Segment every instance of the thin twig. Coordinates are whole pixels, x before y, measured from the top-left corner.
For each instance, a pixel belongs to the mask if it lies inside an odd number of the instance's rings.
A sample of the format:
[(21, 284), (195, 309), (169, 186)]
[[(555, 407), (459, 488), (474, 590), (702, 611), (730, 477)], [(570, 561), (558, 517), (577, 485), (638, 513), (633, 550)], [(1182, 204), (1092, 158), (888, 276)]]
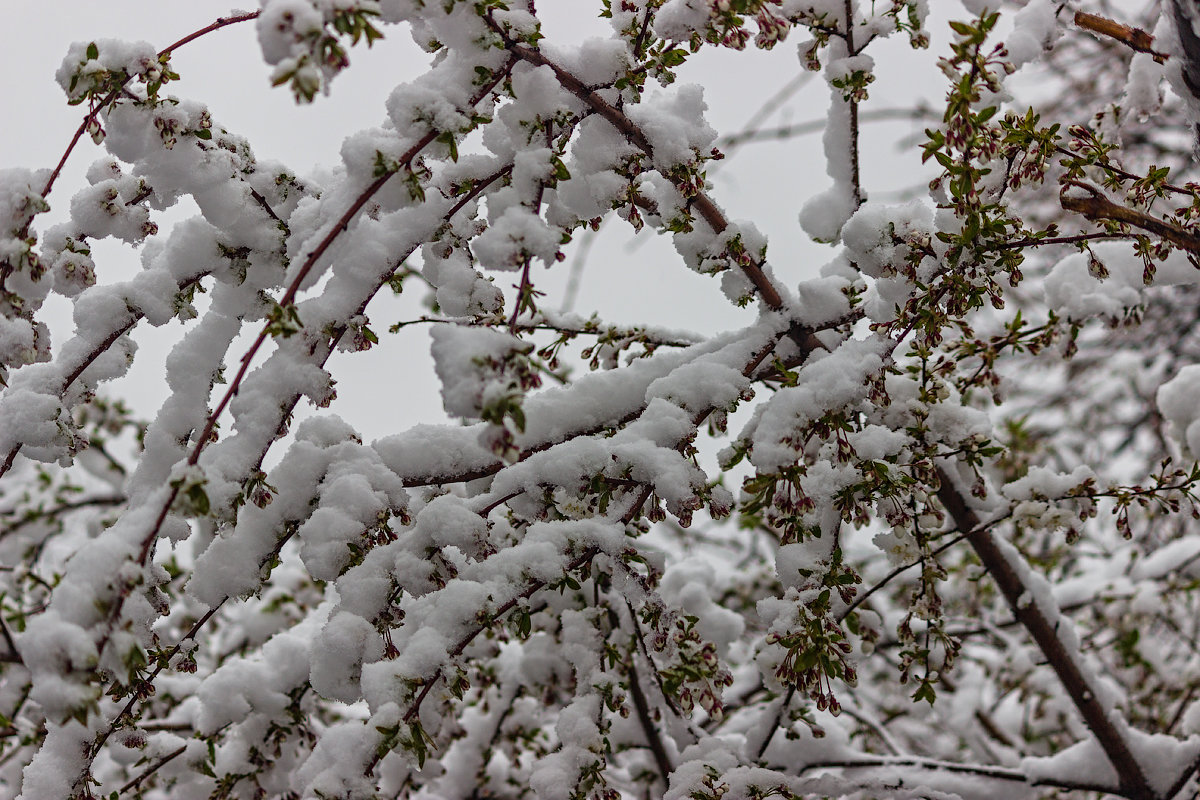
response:
[(838, 618), (839, 623), (845, 620), (847, 616), (859, 607), (873, 594), (884, 587), (892, 580), (904, 572), (925, 562), (927, 558), (935, 557), (967, 537), (965, 533), (954, 537), (950, 540), (933, 550), (929, 555), (902, 566), (895, 568), (867, 590), (855, 598), (841, 613)]
[(122, 786), (118, 791), (118, 795), (122, 795), (136, 788), (148, 778), (164, 766), (182, 754), (187, 750), (188, 745), (186, 744), (171, 752), (152, 764), (139, 774)]
[(674, 769), (658, 731), (657, 727), (651, 718), (648, 703), (641, 686), (636, 667), (636, 659), (632, 653), (627, 665), (629, 676), (630, 693), (643, 734), (654, 758), (664, 790), (669, 786), (669, 781)]
[[(574, 75), (539, 51), (512, 40), (502, 26), (495, 22), (489, 14), (483, 17), (491, 29), (503, 39), (505, 47), (517, 57), (531, 64), (549, 67), (564, 88), (577, 96), (597, 114), (610, 122), (632, 143), (652, 158), (654, 149), (646, 134), (618, 108), (610, 103)], [(760, 264), (752, 261), (740, 266), (768, 307), (774, 311), (783, 308), (783, 300), (778, 291), (766, 276)], [(693, 207), (715, 233), (722, 234), (729, 224), (724, 215), (705, 193), (699, 192), (693, 200)]]
[(84, 508), (93, 507), (106, 507), (118, 505), (127, 501), (125, 496), (101, 496), (63, 503), (47, 511), (31, 515), (27, 515), (7, 526), (0, 528), (0, 538), (3, 538), (30, 524), (47, 519), (52, 519), (60, 515)]
[[(809, 134), (822, 132), (828, 126), (828, 121), (824, 118), (768, 128), (746, 128), (740, 131), (720, 137), (716, 143), (718, 147), (733, 148), (752, 141), (775, 140), (783, 140)], [(904, 108), (888, 108), (863, 110), (859, 112), (858, 118), (859, 122), (895, 120), (921, 120), (935, 117), (932, 111), (922, 106), (914, 109)]]

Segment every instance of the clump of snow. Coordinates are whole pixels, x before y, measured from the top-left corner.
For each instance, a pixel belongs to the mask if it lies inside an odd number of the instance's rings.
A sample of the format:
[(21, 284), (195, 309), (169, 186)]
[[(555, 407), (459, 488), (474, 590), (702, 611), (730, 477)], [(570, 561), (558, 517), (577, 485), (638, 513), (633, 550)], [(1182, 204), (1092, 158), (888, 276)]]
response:
[(1054, 43), (1061, 34), (1058, 28), (1057, 16), (1058, 6), (1051, 0), (1032, 0), (1014, 14), (1014, 27), (1004, 43), (1009, 54), (1009, 61), (1017, 68), (1039, 59)]
[[(1108, 275), (1102, 278), (1095, 274), (1096, 270), (1085, 253), (1074, 253), (1061, 260), (1051, 271), (1044, 283), (1045, 300), (1060, 313), (1076, 320), (1094, 316), (1104, 316), (1120, 319), (1126, 311), (1139, 305), (1146, 287), (1143, 262), (1129, 244), (1102, 242), (1092, 246), (1091, 250)], [(1193, 268), (1182, 251), (1174, 250), (1166, 259), (1157, 263), (1153, 281), (1154, 286), (1195, 284), (1200, 280), (1200, 272)]]
[(707, 105), (704, 100), (702, 88), (696, 85), (683, 85), (671, 92), (663, 92), (647, 102), (634, 106), (628, 110), (628, 116), (644, 133), (652, 146), (655, 165), (662, 169), (692, 162), (698, 154), (706, 154), (716, 139), (716, 132), (708, 123), (705, 116)]
[(1200, 457), (1200, 365), (1189, 365), (1184, 367), (1172, 378), (1161, 386), (1156, 393), (1156, 403), (1160, 412), (1167, 421), (1171, 423), (1174, 433), (1195, 457)]
[[(894, 274), (918, 247), (929, 247), (936, 230), (933, 223), (933, 210), (922, 200), (913, 200), (901, 205), (889, 206), (873, 203), (866, 203), (856, 211), (842, 229), (842, 242), (846, 249), (846, 257), (863, 272), (873, 278)], [(937, 265), (930, 263), (919, 277), (926, 278)]]
[[(111, 39), (100, 39), (92, 42), (76, 42), (71, 45), (55, 75), (57, 81), (71, 101), (83, 98), (87, 90), (106, 89), (111, 78), (123, 74), (127, 76), (144, 75), (160, 67), (155, 47), (146, 41), (133, 42)], [(93, 47), (96, 57), (92, 58), (88, 52)]]

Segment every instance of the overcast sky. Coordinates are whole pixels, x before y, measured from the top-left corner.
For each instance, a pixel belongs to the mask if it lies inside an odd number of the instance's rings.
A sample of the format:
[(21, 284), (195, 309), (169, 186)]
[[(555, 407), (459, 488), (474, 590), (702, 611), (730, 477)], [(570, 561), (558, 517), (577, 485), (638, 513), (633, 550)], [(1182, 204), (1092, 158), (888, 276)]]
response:
[[(251, 22), (223, 29), (176, 51), (173, 63), (182, 80), (167, 87), (171, 93), (207, 102), (217, 123), (248, 138), (258, 156), (284, 162), (300, 174), (337, 164), (340, 143), (348, 134), (384, 119), (383, 103), (393, 86), (422, 71), (429, 57), (417, 49), (403, 27), (385, 27), (386, 39), (369, 51), (361, 45), (351, 52), (352, 66), (333, 82), (332, 95), (298, 108), (285, 88), (271, 89)], [(220, 2), (150, 2), (146, 0), (5, 0), (8, 34), (0, 55), (5, 122), (0, 131), (3, 166), (50, 167), (57, 161), (82, 116), (80, 107), (68, 107), (53, 76), (70, 42), (109, 38), (144, 39), (159, 48), (231, 11)], [(599, 311), (605, 320), (648, 323), (710, 332), (743, 324), (753, 312), (732, 308), (720, 293), (717, 281), (688, 272), (666, 238), (645, 232), (632, 243), (627, 225), (611, 219), (584, 272), (577, 312)], [(814, 274), (831, 255), (830, 248), (807, 242), (796, 221), (801, 202), (827, 186), (819, 132), (788, 141), (756, 143), (737, 151), (714, 176), (714, 197), (734, 219), (751, 219), (770, 238), (769, 260), (790, 285)], [(341, 396), (333, 408), (372, 437), (395, 428), (394, 408), (400, 391), (405, 416), (431, 420), (441, 415), (428, 360), (427, 332), (415, 326), (366, 355), (339, 356), (332, 365)], [(768, 53), (707, 50), (684, 67), (680, 80), (704, 85), (712, 123), (722, 134), (738, 131), (763, 103), (802, 71), (793, 40)], [(901, 38), (871, 48), (878, 62), (890, 64), (879, 75), (867, 108), (891, 108), (942, 95), (942, 79), (928, 55), (914, 56)], [(868, 191), (878, 197), (921, 182), (911, 140), (906, 155), (896, 152), (896, 139), (920, 130), (921, 124), (904, 121), (866, 125), (863, 141), (863, 172)], [(166, 392), (160, 377), (163, 356), (182, 328), (177, 324), (165, 329), (139, 331), (141, 351), (131, 379), (135, 402), (141, 414), (151, 416)], [(563, 42), (606, 33), (606, 22), (589, 16), (600, 4), (576, 0), (541, 0), (538, 5), (549, 39)], [(828, 90), (818, 78), (788, 99), (767, 125), (822, 119), (828, 104)], [(88, 166), (102, 151), (86, 141), (76, 150), (50, 200), (53, 212), (36, 220), (42, 228), (58, 219)], [(121, 247), (97, 247), (99, 281), (122, 280), (139, 267), (135, 253)], [(375, 329), (420, 313), (414, 298), (371, 310)], [(560, 302), (570, 259), (553, 272), (533, 275), (552, 307)], [(69, 333), (69, 307), (61, 300), (47, 309), (58, 343)], [(383, 385), (379, 375), (408, 373), (401, 387)], [(935, 28), (935, 47), (945, 37)]]

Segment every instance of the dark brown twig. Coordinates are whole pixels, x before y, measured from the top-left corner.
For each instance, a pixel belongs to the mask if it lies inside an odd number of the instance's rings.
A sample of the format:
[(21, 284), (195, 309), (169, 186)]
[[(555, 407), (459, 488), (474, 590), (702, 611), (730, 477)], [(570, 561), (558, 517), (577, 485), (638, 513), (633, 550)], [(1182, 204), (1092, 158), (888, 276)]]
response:
[(122, 795), (136, 788), (143, 782), (168, 763), (184, 753), (188, 746), (185, 744), (156, 761), (120, 788), (117, 794)]

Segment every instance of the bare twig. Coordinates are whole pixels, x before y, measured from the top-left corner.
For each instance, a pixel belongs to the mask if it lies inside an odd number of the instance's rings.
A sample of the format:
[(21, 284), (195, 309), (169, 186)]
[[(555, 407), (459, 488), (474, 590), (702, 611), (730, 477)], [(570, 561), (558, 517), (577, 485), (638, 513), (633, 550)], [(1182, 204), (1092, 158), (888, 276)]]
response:
[(1101, 16), (1077, 10), (1074, 16), (1074, 23), (1080, 28), (1112, 39), (1125, 45), (1134, 51), (1149, 54), (1159, 64), (1165, 63), (1169, 56), (1153, 48), (1154, 36), (1139, 28), (1129, 26)]
[(164, 766), (185, 752), (187, 748), (185, 744), (156, 761), (120, 788), (117, 794), (122, 795), (137, 788), (143, 782)]
[[(783, 140), (823, 131), (827, 127), (828, 121), (824, 118), (766, 128), (748, 128), (720, 137), (717, 141), (717, 147), (733, 148), (752, 141)], [(859, 111), (858, 122), (894, 120), (923, 120), (935, 118), (935, 114), (930, 109), (920, 106), (916, 108), (886, 108)]]

